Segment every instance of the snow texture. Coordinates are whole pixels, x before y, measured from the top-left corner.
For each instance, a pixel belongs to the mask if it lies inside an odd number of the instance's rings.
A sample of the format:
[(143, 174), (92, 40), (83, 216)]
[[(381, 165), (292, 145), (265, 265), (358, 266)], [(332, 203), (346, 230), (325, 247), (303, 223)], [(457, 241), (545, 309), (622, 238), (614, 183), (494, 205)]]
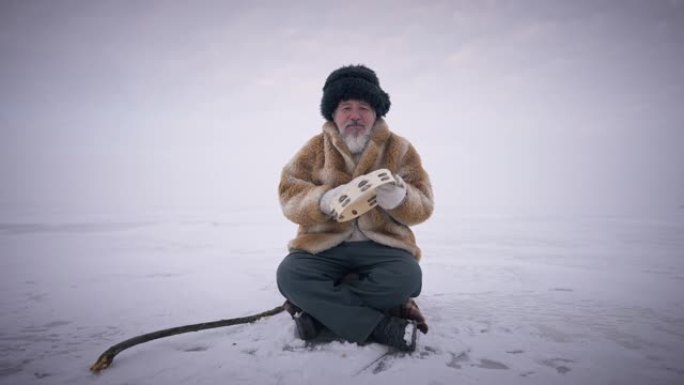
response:
[(428, 319), (430, 333), (419, 337), (416, 353), (384, 356), (383, 346), (333, 342), (309, 346), (295, 337), (294, 322), (284, 312), (249, 325), (240, 325), (171, 337), (139, 345), (119, 354), (110, 368), (96, 376), (87, 369), (106, 348), (132, 336), (173, 326), (243, 316), (264, 311), (283, 302), (275, 282), (275, 271), (286, 251), (284, 246), (295, 230), (275, 207), (227, 211), (95, 216), (5, 215), (0, 224), (0, 385), (58, 384), (331, 384), (684, 384), (684, 218), (512, 217), (461, 217), (442, 211), (416, 230), (423, 251), (424, 288), (418, 302)]
[(408, 323), (405, 328), (404, 333), (403, 339), (407, 346), (412, 344), (414, 333), (416, 332), (416, 328), (415, 327), (412, 323)]

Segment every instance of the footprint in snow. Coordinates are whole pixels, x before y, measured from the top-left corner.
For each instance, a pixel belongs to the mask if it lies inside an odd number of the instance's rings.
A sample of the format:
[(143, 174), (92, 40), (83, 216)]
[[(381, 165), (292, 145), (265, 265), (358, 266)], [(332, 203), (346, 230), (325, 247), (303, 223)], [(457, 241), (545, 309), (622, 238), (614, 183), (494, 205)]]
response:
[(508, 366), (502, 363), (493, 360), (485, 359), (481, 359), (479, 364), (474, 365), (474, 366), (485, 369), (505, 370), (510, 368)]
[(183, 350), (181, 351), (188, 352), (198, 352), (207, 351), (208, 349), (208, 347), (207, 346), (203, 346), (197, 345), (199, 346), (194, 346), (181, 349)]
[(566, 365), (575, 362), (572, 360), (561, 358), (554, 358), (548, 360), (542, 361), (541, 364), (552, 368), (556, 370), (560, 374), (565, 374), (571, 371), (571, 368)]

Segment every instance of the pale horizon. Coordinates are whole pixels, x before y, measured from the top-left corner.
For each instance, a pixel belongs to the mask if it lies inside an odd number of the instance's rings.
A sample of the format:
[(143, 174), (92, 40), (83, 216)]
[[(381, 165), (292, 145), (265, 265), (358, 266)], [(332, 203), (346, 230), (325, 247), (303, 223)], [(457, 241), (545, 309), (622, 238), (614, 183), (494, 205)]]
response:
[(681, 213), (684, 206), (684, 113), (680, 105), (684, 97), (684, 4), (680, 1), (532, 1), (514, 2), (426, 1), (321, 3), (317, 2), (165, 2), (68, 1), (64, 2), (2, 2), (0, 10), (0, 213), (35, 207), (89, 212), (184, 207), (277, 207), (276, 187), (282, 165), (324, 124), (318, 108), (325, 76), (342, 65), (364, 63), (376, 71), (393, 104), (386, 118), (392, 130), (411, 140), (420, 152), (435, 189), (437, 206), (460, 215), (497, 212), (619, 214)]

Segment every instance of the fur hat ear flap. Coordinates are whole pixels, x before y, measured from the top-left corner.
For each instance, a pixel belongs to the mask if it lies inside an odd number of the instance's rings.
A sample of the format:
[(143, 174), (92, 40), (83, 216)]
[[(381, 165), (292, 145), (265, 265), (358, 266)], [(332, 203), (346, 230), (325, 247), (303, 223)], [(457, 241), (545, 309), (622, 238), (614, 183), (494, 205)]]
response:
[(389, 110), (391, 103), (388, 94), (380, 88), (379, 80), (374, 71), (363, 65), (348, 65), (340, 68), (332, 72), (328, 77), (323, 87), (323, 95), (320, 106), (323, 117), (327, 120), (332, 121), (334, 112), (341, 101), (354, 99), (358, 100), (362, 100), (370, 104), (375, 111), (378, 117), (383, 117)]

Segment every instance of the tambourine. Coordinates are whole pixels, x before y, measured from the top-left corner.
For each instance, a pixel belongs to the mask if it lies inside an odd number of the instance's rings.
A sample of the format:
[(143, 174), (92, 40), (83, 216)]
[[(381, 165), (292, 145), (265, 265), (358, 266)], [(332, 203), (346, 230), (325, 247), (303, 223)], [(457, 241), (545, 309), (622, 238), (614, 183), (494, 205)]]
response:
[(397, 182), (390, 171), (386, 169), (380, 169), (355, 178), (346, 185), (348, 186), (331, 204), (333, 209), (332, 214), (335, 220), (339, 222), (345, 222), (358, 217), (372, 209), (377, 205), (377, 197), (376, 190), (379, 186)]

